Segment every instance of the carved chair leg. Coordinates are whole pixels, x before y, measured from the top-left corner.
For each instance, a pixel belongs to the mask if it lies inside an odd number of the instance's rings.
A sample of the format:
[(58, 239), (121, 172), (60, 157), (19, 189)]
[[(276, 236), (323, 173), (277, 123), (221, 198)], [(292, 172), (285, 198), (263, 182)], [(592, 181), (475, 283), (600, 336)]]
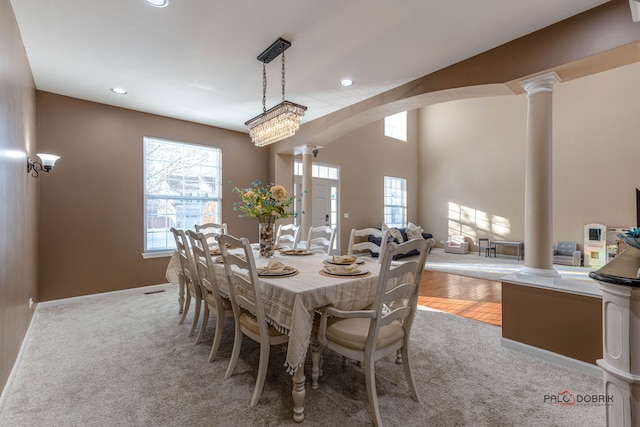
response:
[(315, 338), (312, 342), (311, 346), (312, 354), (311, 352), (312, 364), (312, 389), (318, 389), (318, 381), (320, 374), (320, 356), (321, 356), (320, 352), (321, 348), (319, 343)]

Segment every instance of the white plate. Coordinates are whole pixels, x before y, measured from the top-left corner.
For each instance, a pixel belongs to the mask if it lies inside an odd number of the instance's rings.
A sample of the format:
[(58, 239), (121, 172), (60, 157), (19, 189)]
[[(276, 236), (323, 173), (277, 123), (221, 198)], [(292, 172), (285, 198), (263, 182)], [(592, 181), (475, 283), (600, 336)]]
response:
[(281, 249), (279, 250), (282, 254), (292, 256), (297, 256), (312, 255), (315, 253), (297, 249)]
[(328, 258), (323, 261), (329, 264), (338, 265), (350, 265), (354, 263), (360, 264), (364, 263), (364, 260), (360, 258), (356, 258), (355, 262), (339, 263), (332, 260), (334, 259), (330, 258)]
[(298, 273), (298, 270), (292, 267), (288, 267), (290, 268), (285, 270), (281, 272), (266, 272), (265, 273), (263, 269), (258, 269), (257, 272), (258, 272), (258, 276), (263, 277), (283, 277), (290, 276), (294, 275)]
[(323, 272), (330, 275), (337, 276), (360, 276), (365, 275), (369, 273), (368, 271), (357, 270), (353, 272), (349, 272), (339, 273), (332, 272), (325, 268), (323, 268)]

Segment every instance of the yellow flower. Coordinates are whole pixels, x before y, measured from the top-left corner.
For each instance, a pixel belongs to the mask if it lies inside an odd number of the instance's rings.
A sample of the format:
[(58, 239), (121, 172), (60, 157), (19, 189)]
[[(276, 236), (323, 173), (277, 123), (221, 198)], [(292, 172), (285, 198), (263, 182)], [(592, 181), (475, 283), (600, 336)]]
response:
[(271, 192), (274, 199), (279, 202), (284, 200), (288, 197), (288, 193), (285, 188), (281, 185), (276, 185), (272, 187), (271, 188)]

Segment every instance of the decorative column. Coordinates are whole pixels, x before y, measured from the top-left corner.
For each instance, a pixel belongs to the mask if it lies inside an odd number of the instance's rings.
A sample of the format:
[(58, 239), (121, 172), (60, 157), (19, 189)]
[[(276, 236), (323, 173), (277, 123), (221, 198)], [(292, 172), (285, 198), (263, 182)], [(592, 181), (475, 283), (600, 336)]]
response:
[(600, 401), (606, 405), (606, 427), (637, 427), (640, 423), (640, 316), (640, 250), (630, 246), (599, 270), (589, 273), (590, 277), (598, 281), (602, 291), (603, 319), (603, 358), (596, 361), (603, 371), (604, 394)]
[(301, 199), (302, 201), (301, 229), (302, 235), (302, 239), (306, 240), (308, 231), (312, 225), (313, 206), (312, 175), (313, 151), (318, 149), (318, 147), (306, 145), (308, 146), (296, 147), (296, 153), (301, 153), (303, 162), (302, 189)]
[(552, 172), (552, 105), (553, 85), (561, 80), (554, 71), (519, 82), (527, 92), (528, 98), (525, 186), (525, 264), (516, 275), (534, 276), (553, 281), (560, 276), (552, 266), (553, 236)]

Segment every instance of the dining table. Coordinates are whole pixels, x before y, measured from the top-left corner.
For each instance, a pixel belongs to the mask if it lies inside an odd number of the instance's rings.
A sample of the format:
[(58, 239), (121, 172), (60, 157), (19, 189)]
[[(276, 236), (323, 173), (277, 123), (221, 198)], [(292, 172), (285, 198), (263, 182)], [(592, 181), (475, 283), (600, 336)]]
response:
[[(293, 418), (297, 423), (304, 420), (305, 377), (303, 368), (308, 348), (312, 347), (312, 389), (318, 389), (318, 379), (321, 374), (319, 364), (320, 348), (316, 338), (312, 336), (314, 317), (317, 310), (328, 305), (345, 310), (359, 310), (373, 303), (381, 265), (374, 259), (363, 257), (357, 259), (357, 274), (350, 272), (345, 275), (332, 274), (328, 272), (337, 258), (321, 253), (309, 253), (305, 251), (277, 251), (272, 258), (261, 258), (254, 247), (255, 266), (259, 271), (271, 262), (280, 262), (295, 269), (297, 273), (280, 276), (259, 276), (262, 298), (267, 321), (282, 333), (288, 334), (289, 338), (286, 355), (285, 368), (292, 376)], [(184, 282), (178, 257), (175, 253), (168, 264), (166, 276), (171, 283), (180, 286), (179, 304), (182, 311), (184, 288)], [(224, 267), (214, 248), (213, 257), (219, 261), (214, 264), (216, 276), (221, 293), (228, 295), (228, 282)]]

